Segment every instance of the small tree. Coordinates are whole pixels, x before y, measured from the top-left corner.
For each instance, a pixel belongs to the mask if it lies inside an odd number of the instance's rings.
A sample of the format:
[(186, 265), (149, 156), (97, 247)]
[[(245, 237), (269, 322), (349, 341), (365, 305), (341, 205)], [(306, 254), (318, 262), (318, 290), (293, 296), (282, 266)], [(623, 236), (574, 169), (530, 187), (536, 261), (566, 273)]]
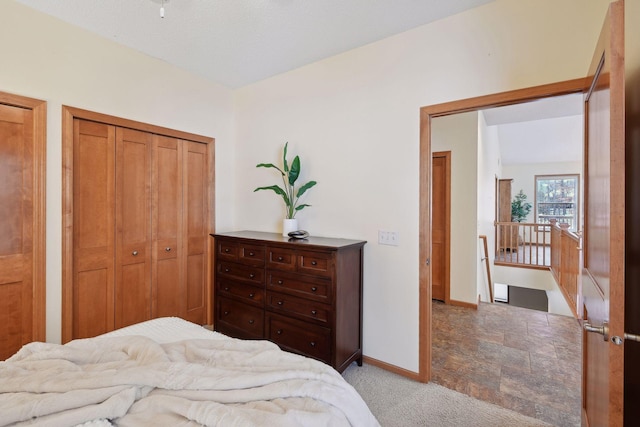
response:
[(530, 203), (526, 202), (527, 196), (524, 194), (522, 188), (516, 195), (513, 200), (511, 206), (511, 218), (512, 222), (516, 222), (520, 223), (524, 221), (530, 212), (532, 207)]

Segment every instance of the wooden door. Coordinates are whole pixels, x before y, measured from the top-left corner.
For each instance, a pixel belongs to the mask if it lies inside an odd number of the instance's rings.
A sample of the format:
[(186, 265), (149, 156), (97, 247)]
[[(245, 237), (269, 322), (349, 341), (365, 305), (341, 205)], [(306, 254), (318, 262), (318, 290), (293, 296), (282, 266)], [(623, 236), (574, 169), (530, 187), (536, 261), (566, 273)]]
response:
[(182, 141), (183, 160), (184, 164), (183, 171), (183, 226), (185, 237), (185, 254), (186, 312), (185, 319), (200, 324), (206, 323), (207, 311), (207, 289), (208, 277), (207, 273), (208, 245), (209, 204), (208, 193), (208, 158), (207, 145), (189, 141)]
[(151, 315), (151, 170), (152, 133), (117, 127), (116, 132), (116, 192), (115, 209), (116, 213), (115, 230), (116, 245), (115, 256), (115, 327), (119, 328), (150, 319)]
[(450, 256), (450, 214), (451, 192), (450, 174), (451, 162), (451, 151), (446, 152), (433, 152), (432, 157), (432, 237), (432, 298), (445, 302), (449, 302)]
[(154, 139), (153, 164), (153, 233), (152, 258), (153, 296), (152, 317), (173, 316), (185, 317), (186, 311), (186, 289), (184, 277), (183, 249), (184, 241), (182, 234), (183, 225), (182, 206), (183, 189), (182, 148), (181, 141), (175, 138), (156, 135)]
[(36, 307), (36, 301), (40, 299), (33, 290), (40, 286), (40, 292), (44, 292), (44, 283), (39, 283), (44, 277), (34, 277), (38, 261), (34, 252), (35, 248), (42, 243), (33, 240), (44, 237), (38, 232), (38, 224), (44, 224), (44, 218), (38, 208), (39, 197), (36, 192), (37, 177), (40, 170), (35, 162), (42, 154), (34, 136), (34, 113), (32, 109), (0, 104), (0, 183), (0, 263), (0, 361), (5, 359), (20, 349), (22, 345), (34, 340), (44, 340), (44, 325), (40, 323), (39, 317), (44, 323), (44, 306)]
[(115, 128), (105, 124), (75, 119), (73, 123), (73, 217), (74, 221), (73, 234), (73, 255), (72, 330), (72, 335), (69, 339), (92, 337), (113, 330), (114, 326), (114, 258), (115, 242), (114, 238), (115, 172)]
[(624, 337), (624, 245), (625, 235), (624, 212), (625, 181), (624, 114), (623, 3), (619, 2), (611, 3), (588, 75), (590, 87), (585, 97), (585, 202), (584, 265), (582, 279), (585, 330), (583, 344), (583, 425), (596, 426), (623, 426), (623, 390), (624, 342), (618, 342), (617, 337)]
[[(511, 202), (512, 200), (512, 183), (513, 179), (499, 179), (498, 184), (498, 222), (504, 223), (508, 223), (512, 222)], [(507, 225), (498, 226), (498, 233), (499, 237), (498, 244), (498, 252), (517, 250), (517, 240), (513, 245), (513, 235), (511, 226)]]

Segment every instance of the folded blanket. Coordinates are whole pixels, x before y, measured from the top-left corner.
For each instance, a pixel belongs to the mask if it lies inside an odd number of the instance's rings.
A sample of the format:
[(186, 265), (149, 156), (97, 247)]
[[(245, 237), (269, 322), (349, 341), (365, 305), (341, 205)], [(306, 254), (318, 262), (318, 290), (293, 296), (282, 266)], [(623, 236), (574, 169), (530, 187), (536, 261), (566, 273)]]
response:
[(196, 339), (160, 344), (141, 336), (101, 337), (73, 341), (65, 345), (38, 343), (28, 344), (8, 360), (0, 363), (0, 426), (17, 425), (71, 426), (97, 420), (110, 420), (114, 426), (149, 426), (170, 425), (193, 426), (343, 426), (375, 426), (379, 425), (357, 392), (331, 367), (315, 360), (282, 351), (274, 344), (267, 341), (217, 340)]

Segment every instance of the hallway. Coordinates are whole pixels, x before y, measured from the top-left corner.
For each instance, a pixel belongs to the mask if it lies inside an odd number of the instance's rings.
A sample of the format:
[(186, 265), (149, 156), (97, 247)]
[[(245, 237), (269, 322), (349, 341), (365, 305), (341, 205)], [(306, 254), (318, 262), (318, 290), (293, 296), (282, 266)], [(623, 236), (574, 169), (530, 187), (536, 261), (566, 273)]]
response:
[(432, 381), (443, 386), (547, 422), (557, 426), (579, 426), (581, 402), (581, 330), (576, 320), (572, 318), (498, 303), (481, 303), (477, 310), (447, 305), (433, 300), (432, 357)]

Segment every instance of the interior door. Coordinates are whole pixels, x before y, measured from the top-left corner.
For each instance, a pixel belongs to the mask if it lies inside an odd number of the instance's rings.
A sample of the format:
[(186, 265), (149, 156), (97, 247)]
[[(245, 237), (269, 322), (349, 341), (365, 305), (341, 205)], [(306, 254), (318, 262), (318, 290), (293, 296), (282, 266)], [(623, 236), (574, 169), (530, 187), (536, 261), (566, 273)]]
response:
[(624, 215), (625, 176), (624, 123), (624, 69), (623, 3), (619, 1), (611, 4), (599, 39), (588, 75), (589, 89), (585, 97), (585, 213), (584, 236), (584, 265), (582, 279), (584, 332), (583, 347), (583, 425), (594, 426), (623, 426), (624, 341), (618, 337), (624, 337), (624, 249), (625, 232)]
[(33, 120), (33, 112), (28, 109), (0, 104), (0, 183), (0, 268), (0, 360), (4, 360), (18, 350), (24, 344), (33, 340), (33, 252), (34, 210), (33, 201), (34, 195)]
[(432, 157), (432, 239), (432, 298), (449, 303), (449, 284), (450, 254), (449, 250), (450, 234), (450, 161), (451, 151), (447, 152), (433, 152)]

